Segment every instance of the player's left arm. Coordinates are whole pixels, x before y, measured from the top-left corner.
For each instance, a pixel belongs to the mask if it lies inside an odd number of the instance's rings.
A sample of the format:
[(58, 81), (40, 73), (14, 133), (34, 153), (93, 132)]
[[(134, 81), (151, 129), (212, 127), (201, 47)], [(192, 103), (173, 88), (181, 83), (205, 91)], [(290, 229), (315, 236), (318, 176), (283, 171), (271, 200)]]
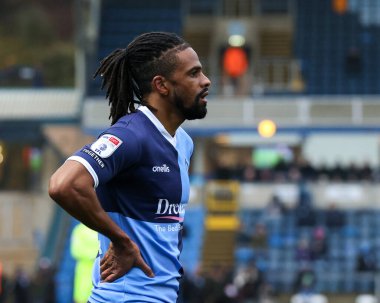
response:
[(53, 175), (50, 179), (49, 190), (50, 197), (71, 215), (92, 229), (104, 235), (110, 239), (112, 244), (103, 258), (101, 266), (101, 276), (104, 281), (111, 282), (125, 274), (133, 267), (138, 267), (147, 275), (151, 277), (154, 275), (150, 267), (145, 263), (137, 246), (131, 239), (112, 219), (103, 208), (94, 189), (97, 185), (106, 183), (121, 171), (139, 160), (139, 143), (133, 135), (125, 131), (117, 136), (113, 133), (101, 135), (93, 144), (84, 147), (67, 160)]

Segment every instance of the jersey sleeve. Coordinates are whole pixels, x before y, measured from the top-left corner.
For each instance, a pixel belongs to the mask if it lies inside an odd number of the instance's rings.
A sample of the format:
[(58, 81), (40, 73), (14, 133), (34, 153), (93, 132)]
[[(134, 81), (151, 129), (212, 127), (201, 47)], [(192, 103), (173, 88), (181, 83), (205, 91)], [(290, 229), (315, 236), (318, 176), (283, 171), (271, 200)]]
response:
[(110, 128), (99, 136), (97, 140), (92, 143), (85, 146), (72, 155), (68, 160), (72, 160), (80, 162), (88, 171), (94, 179), (94, 187), (95, 187), (110, 180), (121, 171), (126, 169), (131, 166), (139, 160), (141, 152), (141, 148), (140, 143), (135, 134), (131, 131), (125, 128)]

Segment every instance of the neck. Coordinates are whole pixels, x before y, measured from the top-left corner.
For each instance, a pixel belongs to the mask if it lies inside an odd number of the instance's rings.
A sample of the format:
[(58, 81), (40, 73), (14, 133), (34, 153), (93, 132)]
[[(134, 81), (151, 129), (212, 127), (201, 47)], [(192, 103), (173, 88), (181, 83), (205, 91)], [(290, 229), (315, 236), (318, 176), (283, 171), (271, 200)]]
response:
[(180, 114), (170, 101), (160, 98), (152, 98), (148, 102), (149, 105), (155, 109), (152, 112), (162, 124), (169, 134), (174, 137), (176, 131), (185, 120)]
[(158, 110), (152, 113), (157, 117), (157, 118), (163, 125), (170, 135), (174, 137), (176, 131), (184, 121), (184, 119), (179, 119), (178, 116), (173, 113), (165, 111), (161, 109), (156, 109)]

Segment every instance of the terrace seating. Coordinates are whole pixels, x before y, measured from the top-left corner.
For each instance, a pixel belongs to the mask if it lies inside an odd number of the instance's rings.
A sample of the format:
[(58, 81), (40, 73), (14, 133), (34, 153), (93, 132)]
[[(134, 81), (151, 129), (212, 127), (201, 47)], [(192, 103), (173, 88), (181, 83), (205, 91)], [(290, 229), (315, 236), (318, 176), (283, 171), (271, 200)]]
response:
[[(346, 224), (339, 229), (330, 230), (325, 224), (326, 210), (317, 210), (318, 217), (317, 224), (323, 227), (327, 236), (327, 253), (323, 258), (309, 260), (309, 264), (316, 274), (318, 279), (314, 290), (324, 293), (371, 293), (374, 289), (374, 271), (358, 271), (357, 257), (361, 250), (371, 244), (375, 254), (377, 267), (380, 267), (380, 254), (378, 250), (380, 243), (380, 230), (377, 226), (380, 219), (380, 211), (376, 210), (343, 210), (343, 214)], [(257, 252), (250, 244), (238, 244), (235, 256), (235, 264), (240, 266), (246, 264), (247, 260), (254, 259), (260, 268), (265, 271), (266, 278), (277, 291), (291, 292), (293, 279), (303, 263), (295, 257), (297, 244), (301, 238), (311, 239), (314, 227), (298, 227), (292, 213), (287, 213), (277, 221), (274, 229), (272, 223), (268, 224), (268, 246), (266, 250)], [(260, 210), (246, 210), (241, 212), (242, 225), (246, 227), (247, 235), (254, 233), (254, 223), (252, 217), (260, 221)], [(288, 277), (284, 279), (283, 274)], [(262, 215), (265, 210), (261, 210)]]
[[(117, 48), (124, 48), (139, 34), (149, 31), (164, 31), (181, 33), (182, 27), (182, 22), (181, 5), (180, 1), (170, 1), (166, 0), (158, 1), (151, 0), (142, 2), (130, 0), (108, 0), (102, 2), (97, 50), (95, 58), (89, 62), (89, 74), (93, 75), (98, 66), (98, 62)], [(103, 95), (100, 89), (100, 80), (99, 78), (94, 81), (90, 79), (87, 86), (89, 96)]]
[[(380, 4), (369, 1), (364, 1), (355, 6), (355, 1), (349, 1), (348, 10), (342, 14), (334, 12), (330, 0), (317, 0), (307, 1), (297, 0), (297, 7), (294, 52), (296, 57), (302, 61), (302, 71), (306, 84), (306, 93), (311, 94), (378, 94), (380, 90), (379, 80), (374, 76), (380, 72), (380, 62), (378, 56), (380, 45), (377, 38), (380, 34), (380, 22), (375, 16), (380, 14)], [(373, 13), (368, 14), (369, 10)]]

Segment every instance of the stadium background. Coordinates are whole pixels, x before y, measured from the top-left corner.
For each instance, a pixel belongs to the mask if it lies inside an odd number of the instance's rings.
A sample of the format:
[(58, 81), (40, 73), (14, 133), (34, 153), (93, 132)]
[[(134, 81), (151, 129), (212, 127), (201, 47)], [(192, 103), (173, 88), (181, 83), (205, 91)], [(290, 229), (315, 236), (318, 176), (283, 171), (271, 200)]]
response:
[[(145, 31), (159, 30), (176, 32), (184, 36), (198, 53), (207, 74), (213, 82), (207, 118), (202, 121), (186, 122), (184, 126), (194, 140), (196, 148), (190, 173), (192, 182), (191, 200), (188, 208), (182, 259), (188, 276), (182, 302), (202, 302), (192, 297), (202, 283), (208, 285), (206, 302), (219, 302), (216, 296), (224, 296), (224, 302), (232, 302), (240, 286), (245, 285), (248, 291), (260, 289), (261, 302), (291, 302), (295, 293), (321, 293), (331, 302), (353, 303), (362, 293), (378, 296), (378, 280), (380, 233), (379, 157), (380, 71), (380, 0), (222, 0), (163, 1), (97, 0), (56, 1), (34, 0), (29, 2), (4, 0), (0, 12), (0, 231), (1, 293), (16, 297), (9, 285), (17, 278), (29, 283), (30, 296), (41, 297), (47, 284), (57, 302), (71, 302), (74, 263), (68, 248), (71, 231), (75, 223), (47, 197), (47, 179), (63, 160), (109, 124), (107, 102), (92, 75), (100, 59), (117, 47), (125, 47), (134, 36)], [(264, 124), (264, 133), (259, 134), (257, 125), (264, 120), (275, 121), (276, 133), (271, 124)], [(300, 272), (306, 273), (301, 289), (295, 286)], [(311, 250), (324, 239), (322, 256)], [(234, 302), (243, 302), (242, 293)]]

